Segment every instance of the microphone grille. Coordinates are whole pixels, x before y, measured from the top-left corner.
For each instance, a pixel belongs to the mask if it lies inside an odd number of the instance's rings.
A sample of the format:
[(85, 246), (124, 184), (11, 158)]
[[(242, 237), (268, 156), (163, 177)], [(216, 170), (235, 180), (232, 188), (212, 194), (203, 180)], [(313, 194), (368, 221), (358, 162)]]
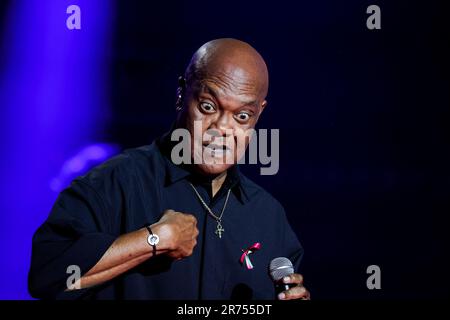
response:
[(294, 269), (292, 263), (288, 258), (283, 257), (279, 257), (272, 260), (269, 265), (269, 270), (271, 278), (275, 281), (278, 281), (284, 277), (294, 273)]

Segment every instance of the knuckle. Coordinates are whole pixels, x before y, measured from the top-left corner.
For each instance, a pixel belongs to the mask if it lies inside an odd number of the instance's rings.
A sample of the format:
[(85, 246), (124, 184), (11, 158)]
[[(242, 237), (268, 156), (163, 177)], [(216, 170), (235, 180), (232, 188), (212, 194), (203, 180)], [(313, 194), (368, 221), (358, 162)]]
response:
[(306, 296), (307, 294), (307, 290), (303, 287), (297, 287), (295, 291), (295, 297), (298, 298), (302, 298)]
[(305, 287), (301, 286), (302, 287), (298, 287), (297, 292), (298, 290), (298, 294), (302, 295), (306, 294), (307, 291)]
[(284, 292), (285, 294), (285, 299), (289, 300), (290, 299), (294, 299), (302, 297), (306, 294), (306, 289), (303, 287), (294, 287)]

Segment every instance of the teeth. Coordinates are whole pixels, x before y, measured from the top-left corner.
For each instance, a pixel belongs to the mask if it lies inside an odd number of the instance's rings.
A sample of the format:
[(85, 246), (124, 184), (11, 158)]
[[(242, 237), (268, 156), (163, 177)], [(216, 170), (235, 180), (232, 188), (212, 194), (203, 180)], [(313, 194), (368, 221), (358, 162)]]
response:
[(211, 153), (213, 157), (217, 157), (217, 156), (221, 157), (225, 155), (227, 153), (231, 151), (225, 147), (209, 146), (204, 146), (204, 149)]

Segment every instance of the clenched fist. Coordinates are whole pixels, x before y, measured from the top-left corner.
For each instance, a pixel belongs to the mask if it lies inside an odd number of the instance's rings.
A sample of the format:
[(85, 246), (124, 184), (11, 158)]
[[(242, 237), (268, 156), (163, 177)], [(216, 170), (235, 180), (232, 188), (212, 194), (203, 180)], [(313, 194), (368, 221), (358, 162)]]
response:
[(191, 255), (197, 243), (197, 237), (199, 233), (197, 226), (197, 219), (192, 215), (179, 212), (170, 209), (164, 211), (163, 215), (159, 221), (151, 226), (155, 233), (159, 235), (160, 239), (160, 247), (168, 250), (166, 254), (171, 257), (177, 260), (182, 259)]

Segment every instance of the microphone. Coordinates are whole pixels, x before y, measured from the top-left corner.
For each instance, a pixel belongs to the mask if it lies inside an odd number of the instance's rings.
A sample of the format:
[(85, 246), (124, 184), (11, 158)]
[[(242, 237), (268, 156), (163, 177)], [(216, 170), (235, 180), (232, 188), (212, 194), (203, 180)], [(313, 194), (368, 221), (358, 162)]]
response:
[(279, 257), (272, 260), (269, 265), (269, 272), (272, 279), (274, 281), (276, 293), (277, 295), (283, 291), (289, 290), (290, 288), (295, 286), (295, 284), (286, 284), (282, 282), (284, 277), (294, 273), (294, 268), (292, 262), (287, 258), (283, 257)]

